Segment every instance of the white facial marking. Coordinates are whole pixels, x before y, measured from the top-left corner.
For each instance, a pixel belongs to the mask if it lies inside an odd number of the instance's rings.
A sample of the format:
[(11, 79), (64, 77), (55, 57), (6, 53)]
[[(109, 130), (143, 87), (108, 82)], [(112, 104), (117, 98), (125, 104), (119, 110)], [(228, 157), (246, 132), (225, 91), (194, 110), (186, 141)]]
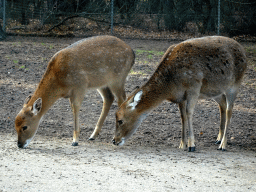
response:
[(132, 110), (134, 110), (140, 100), (143, 93), (144, 92), (140, 91), (134, 96), (134, 102), (129, 104), (129, 106), (133, 107), (132, 108)]
[(22, 147), (25, 148), (26, 148), (32, 140), (34, 137), (33, 137), (30, 139), (26, 140), (26, 142), (24, 146)]
[(124, 139), (123, 137), (120, 143), (118, 143), (118, 146), (120, 146), (124, 145), (125, 141), (125, 137)]

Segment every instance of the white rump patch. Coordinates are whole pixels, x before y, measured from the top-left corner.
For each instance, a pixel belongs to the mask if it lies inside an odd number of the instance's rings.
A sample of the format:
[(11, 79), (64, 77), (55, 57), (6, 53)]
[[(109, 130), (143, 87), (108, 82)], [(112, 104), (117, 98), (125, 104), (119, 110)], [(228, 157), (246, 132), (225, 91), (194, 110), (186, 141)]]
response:
[(133, 111), (139, 102), (143, 93), (144, 92), (140, 91), (134, 96), (134, 102), (129, 104), (129, 106), (133, 107), (132, 108)]

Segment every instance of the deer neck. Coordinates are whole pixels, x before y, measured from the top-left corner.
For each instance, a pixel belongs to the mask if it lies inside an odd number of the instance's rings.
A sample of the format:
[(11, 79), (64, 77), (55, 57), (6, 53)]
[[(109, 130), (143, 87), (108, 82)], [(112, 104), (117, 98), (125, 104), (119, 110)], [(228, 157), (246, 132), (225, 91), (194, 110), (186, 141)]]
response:
[(60, 87), (57, 82), (54, 76), (54, 75), (45, 74), (41, 81), (40, 82), (36, 90), (33, 95), (28, 104), (28, 106), (32, 106), (35, 101), (39, 98), (43, 99), (42, 100), (42, 107), (39, 114), (37, 115), (43, 116), (50, 108), (63, 94), (63, 88)]
[(152, 110), (164, 101), (166, 98), (167, 89), (163, 82), (160, 82), (156, 76), (155, 77), (155, 73), (148, 82), (143, 86), (141, 88), (142, 93), (141, 100), (136, 107), (138, 112), (142, 113), (146, 113), (151, 111)]

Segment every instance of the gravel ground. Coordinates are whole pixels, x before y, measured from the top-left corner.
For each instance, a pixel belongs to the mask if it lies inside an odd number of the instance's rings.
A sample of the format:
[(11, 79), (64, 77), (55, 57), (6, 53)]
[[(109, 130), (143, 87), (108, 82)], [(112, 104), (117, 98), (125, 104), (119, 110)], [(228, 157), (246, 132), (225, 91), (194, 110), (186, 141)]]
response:
[[(99, 94), (94, 91), (87, 94), (82, 105), (80, 115), (81, 133), (79, 147), (71, 147), (73, 126), (73, 120), (70, 106), (67, 99), (61, 99), (55, 103), (45, 116), (39, 128), (36, 136), (27, 149), (17, 149), (17, 136), (14, 129), (14, 120), (26, 97), (33, 93), (45, 70), (48, 62), (54, 53), (80, 39), (20, 37), (9, 37), (6, 41), (0, 43), (0, 173), (0, 191), (124, 191), (256, 191), (256, 102), (255, 96), (256, 62), (255, 43), (243, 43), (248, 53), (248, 69), (234, 108), (231, 126), (228, 131), (228, 151), (224, 152), (216, 150), (218, 146), (214, 144), (218, 133), (219, 121), (219, 114), (217, 105), (210, 100), (199, 100), (195, 111), (193, 121), (195, 132), (197, 152), (191, 153), (178, 149), (181, 135), (181, 126), (178, 108), (175, 104), (163, 103), (152, 112), (125, 146), (119, 148), (112, 145), (111, 141), (114, 131), (114, 114), (117, 108), (116, 101), (112, 106), (99, 137), (93, 142), (87, 140), (92, 132), (101, 111), (102, 101)], [(136, 62), (129, 76), (126, 86), (127, 95), (138, 85), (144, 84), (154, 72), (163, 53), (172, 44), (177, 42), (123, 39), (136, 51)]]

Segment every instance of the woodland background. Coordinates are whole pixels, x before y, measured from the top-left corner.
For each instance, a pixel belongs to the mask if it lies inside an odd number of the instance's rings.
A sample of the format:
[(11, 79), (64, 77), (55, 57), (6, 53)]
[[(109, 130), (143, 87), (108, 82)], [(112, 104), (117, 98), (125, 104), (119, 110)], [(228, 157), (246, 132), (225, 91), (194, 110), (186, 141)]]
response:
[[(156, 0), (0, 0), (0, 23), (7, 35), (28, 35), (51, 36), (89, 36), (92, 34), (102, 34), (111, 33), (117, 35), (144, 38), (157, 38), (157, 36), (164, 37), (163, 33), (189, 33), (195, 36), (202, 35), (213, 35), (217, 33), (219, 26), (220, 34), (229, 36), (248, 35), (255, 36), (256, 30), (256, 0)], [(218, 23), (218, 7), (220, 12), (220, 26)], [(113, 15), (112, 30), (111, 29), (111, 13)], [(144, 35), (150, 32), (152, 35)], [(168, 35), (164, 38), (171, 38)]]

